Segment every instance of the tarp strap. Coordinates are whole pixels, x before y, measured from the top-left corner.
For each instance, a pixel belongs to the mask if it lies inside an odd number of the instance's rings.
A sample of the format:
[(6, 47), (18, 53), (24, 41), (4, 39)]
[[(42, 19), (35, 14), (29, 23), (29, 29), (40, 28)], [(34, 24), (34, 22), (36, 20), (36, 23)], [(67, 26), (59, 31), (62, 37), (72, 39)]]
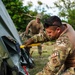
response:
[(23, 66), (24, 71), (26, 74), (27, 75), (28, 75), (28, 71), (26, 70), (26, 66)]

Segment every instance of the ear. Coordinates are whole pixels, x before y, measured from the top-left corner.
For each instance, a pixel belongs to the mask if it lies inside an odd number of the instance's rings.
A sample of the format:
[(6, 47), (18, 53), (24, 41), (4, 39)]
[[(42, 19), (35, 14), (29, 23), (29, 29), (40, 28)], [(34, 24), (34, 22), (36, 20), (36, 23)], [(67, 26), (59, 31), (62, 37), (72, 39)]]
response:
[(60, 28), (58, 26), (57, 30), (58, 34), (60, 32)]

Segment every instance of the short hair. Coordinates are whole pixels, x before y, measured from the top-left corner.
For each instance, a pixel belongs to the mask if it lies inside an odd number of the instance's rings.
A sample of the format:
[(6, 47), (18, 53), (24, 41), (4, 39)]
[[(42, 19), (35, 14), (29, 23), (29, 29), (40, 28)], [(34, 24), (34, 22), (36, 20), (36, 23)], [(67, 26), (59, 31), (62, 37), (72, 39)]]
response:
[(44, 28), (47, 28), (51, 26), (56, 26), (60, 27), (62, 24), (61, 19), (57, 16), (50, 16), (49, 18), (45, 19), (44, 24)]

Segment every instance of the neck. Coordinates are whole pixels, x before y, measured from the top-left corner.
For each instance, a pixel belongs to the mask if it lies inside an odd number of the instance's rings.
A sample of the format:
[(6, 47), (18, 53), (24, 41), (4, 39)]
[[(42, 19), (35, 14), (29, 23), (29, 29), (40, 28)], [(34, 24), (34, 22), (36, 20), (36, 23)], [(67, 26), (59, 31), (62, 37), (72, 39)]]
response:
[(63, 25), (61, 28), (61, 32), (59, 33), (62, 33), (66, 28), (67, 27)]

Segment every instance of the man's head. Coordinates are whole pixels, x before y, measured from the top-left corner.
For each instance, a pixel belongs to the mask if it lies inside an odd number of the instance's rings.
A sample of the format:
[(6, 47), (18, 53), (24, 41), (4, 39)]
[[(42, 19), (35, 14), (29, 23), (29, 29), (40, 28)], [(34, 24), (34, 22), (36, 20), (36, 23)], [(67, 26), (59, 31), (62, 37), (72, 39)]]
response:
[(55, 16), (52, 16), (50, 17), (46, 19), (45, 18), (44, 27), (46, 31), (47, 36), (48, 35), (51, 40), (53, 40), (57, 39), (60, 35), (62, 31), (62, 23), (59, 17)]
[(42, 17), (41, 14), (39, 14), (36, 16), (36, 20), (38, 24), (39, 23)]

